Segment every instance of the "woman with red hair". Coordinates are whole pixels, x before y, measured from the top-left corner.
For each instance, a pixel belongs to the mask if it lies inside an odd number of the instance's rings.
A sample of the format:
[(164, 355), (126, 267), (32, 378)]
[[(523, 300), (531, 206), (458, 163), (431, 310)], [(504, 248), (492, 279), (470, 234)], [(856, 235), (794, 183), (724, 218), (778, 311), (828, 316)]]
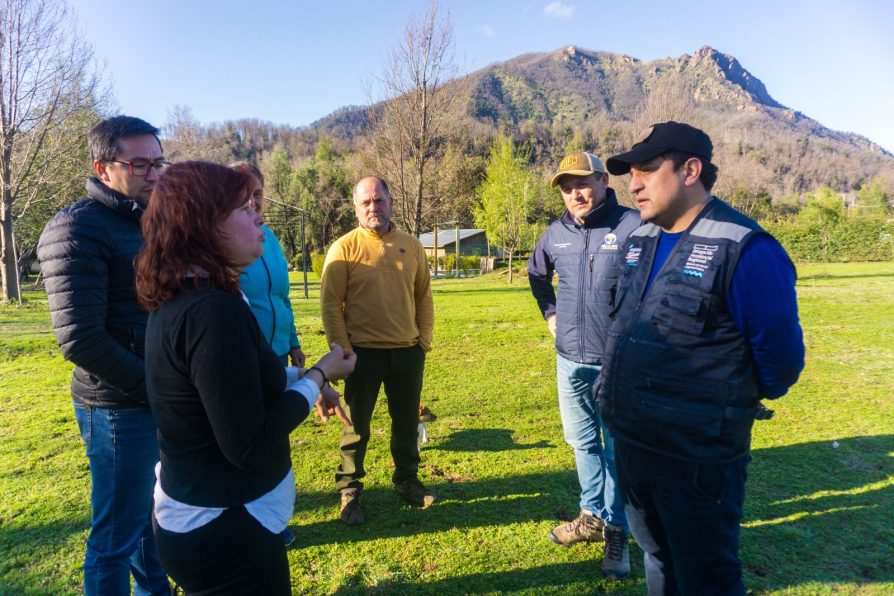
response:
[(153, 524), (160, 558), (168, 574), (189, 593), (243, 593), (290, 594), (289, 570), (282, 533), (293, 512), (295, 493), (288, 436), (315, 405), (325, 420), (333, 413), (350, 425), (335, 392), (326, 386), (328, 381), (345, 378), (353, 369), (357, 356), (336, 346), (307, 371), (282, 365), (261, 332), (239, 288), (239, 273), (261, 255), (264, 234), (251, 198), (252, 180), (246, 174), (208, 162), (185, 162), (171, 166), (157, 183), (142, 221), (146, 244), (137, 262), (137, 295), (149, 313), (145, 360), (150, 407), (159, 429), (160, 461), (158, 465)]

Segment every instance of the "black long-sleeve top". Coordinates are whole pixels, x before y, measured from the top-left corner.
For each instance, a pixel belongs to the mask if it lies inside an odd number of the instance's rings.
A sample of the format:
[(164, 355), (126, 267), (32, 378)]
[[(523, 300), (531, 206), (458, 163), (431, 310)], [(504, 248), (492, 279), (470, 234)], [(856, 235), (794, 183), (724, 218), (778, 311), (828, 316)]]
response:
[(309, 413), (308, 401), (296, 391), (284, 390), (286, 380), (283, 366), (264, 338), (248, 306), (240, 297), (213, 289), (200, 289), (191, 285), (149, 316), (146, 340), (146, 373), (150, 407), (158, 425), (161, 455), (161, 487), (167, 495), (185, 504), (208, 507), (229, 507), (247, 503), (271, 490), (283, 479), (290, 466), (289, 434)]

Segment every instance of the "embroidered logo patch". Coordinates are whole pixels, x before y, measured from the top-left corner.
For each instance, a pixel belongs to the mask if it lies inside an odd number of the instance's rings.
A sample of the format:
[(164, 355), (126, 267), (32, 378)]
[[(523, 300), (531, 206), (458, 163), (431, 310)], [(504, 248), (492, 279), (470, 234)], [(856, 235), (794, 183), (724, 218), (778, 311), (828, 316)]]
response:
[(553, 247), (559, 249), (563, 249), (567, 248), (571, 246), (571, 243), (557, 243), (553, 245)]
[(574, 154), (566, 157), (561, 161), (559, 167), (560, 171), (569, 169), (577, 165), (579, 160), (578, 155)]
[(642, 248), (634, 244), (630, 244), (628, 247), (628, 251), (625, 257), (626, 263), (628, 267), (636, 267), (638, 266), (642, 250)]
[(603, 250), (618, 250), (617, 237), (614, 233), (609, 233), (604, 236), (603, 243), (600, 248)]
[(715, 254), (719, 247), (718, 245), (695, 244), (692, 251), (687, 260), (682, 272), (687, 275), (701, 278), (713, 259)]

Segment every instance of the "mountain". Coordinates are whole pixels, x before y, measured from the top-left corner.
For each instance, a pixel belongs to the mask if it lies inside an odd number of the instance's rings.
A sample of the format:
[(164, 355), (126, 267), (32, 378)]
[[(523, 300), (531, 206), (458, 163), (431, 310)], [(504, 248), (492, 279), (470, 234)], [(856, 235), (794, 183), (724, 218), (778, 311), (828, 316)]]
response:
[[(860, 135), (832, 130), (801, 113), (774, 100), (763, 83), (734, 58), (705, 45), (692, 55), (647, 61), (620, 54), (592, 51), (572, 46), (549, 52), (526, 54), (505, 62), (492, 64), (461, 79), (468, 95), (465, 117), (473, 138), (469, 151), (484, 152), (487, 140), (500, 126), (532, 146), (535, 164), (549, 172), (569, 146), (581, 146), (602, 156), (628, 149), (638, 132), (654, 122), (670, 119), (684, 120), (707, 130), (715, 144), (715, 160), (721, 171), (717, 192), (769, 192), (774, 196), (806, 192), (825, 184), (845, 193), (880, 174), (894, 179), (894, 155)], [(362, 139), (367, 121), (365, 108), (343, 108), (309, 127), (349, 143)]]

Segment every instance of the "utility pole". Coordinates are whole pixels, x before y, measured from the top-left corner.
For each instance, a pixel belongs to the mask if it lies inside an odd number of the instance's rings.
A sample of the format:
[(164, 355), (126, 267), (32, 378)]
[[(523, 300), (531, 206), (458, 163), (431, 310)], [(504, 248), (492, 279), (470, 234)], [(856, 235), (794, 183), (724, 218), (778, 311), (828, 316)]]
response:
[(302, 255), (302, 264), (304, 293), (304, 298), (308, 300), (308, 284), (307, 275), (308, 269), (306, 243), (305, 242), (305, 218), (306, 212), (305, 210), (294, 206), (268, 197), (264, 201), (283, 207), (286, 211), (287, 219), (289, 211), (298, 212), (300, 215), (300, 239)]
[(460, 260), (461, 256), (460, 243), (460, 229), (458, 220), (455, 224), (455, 253), (456, 261), (456, 277), (459, 278), (460, 276)]

